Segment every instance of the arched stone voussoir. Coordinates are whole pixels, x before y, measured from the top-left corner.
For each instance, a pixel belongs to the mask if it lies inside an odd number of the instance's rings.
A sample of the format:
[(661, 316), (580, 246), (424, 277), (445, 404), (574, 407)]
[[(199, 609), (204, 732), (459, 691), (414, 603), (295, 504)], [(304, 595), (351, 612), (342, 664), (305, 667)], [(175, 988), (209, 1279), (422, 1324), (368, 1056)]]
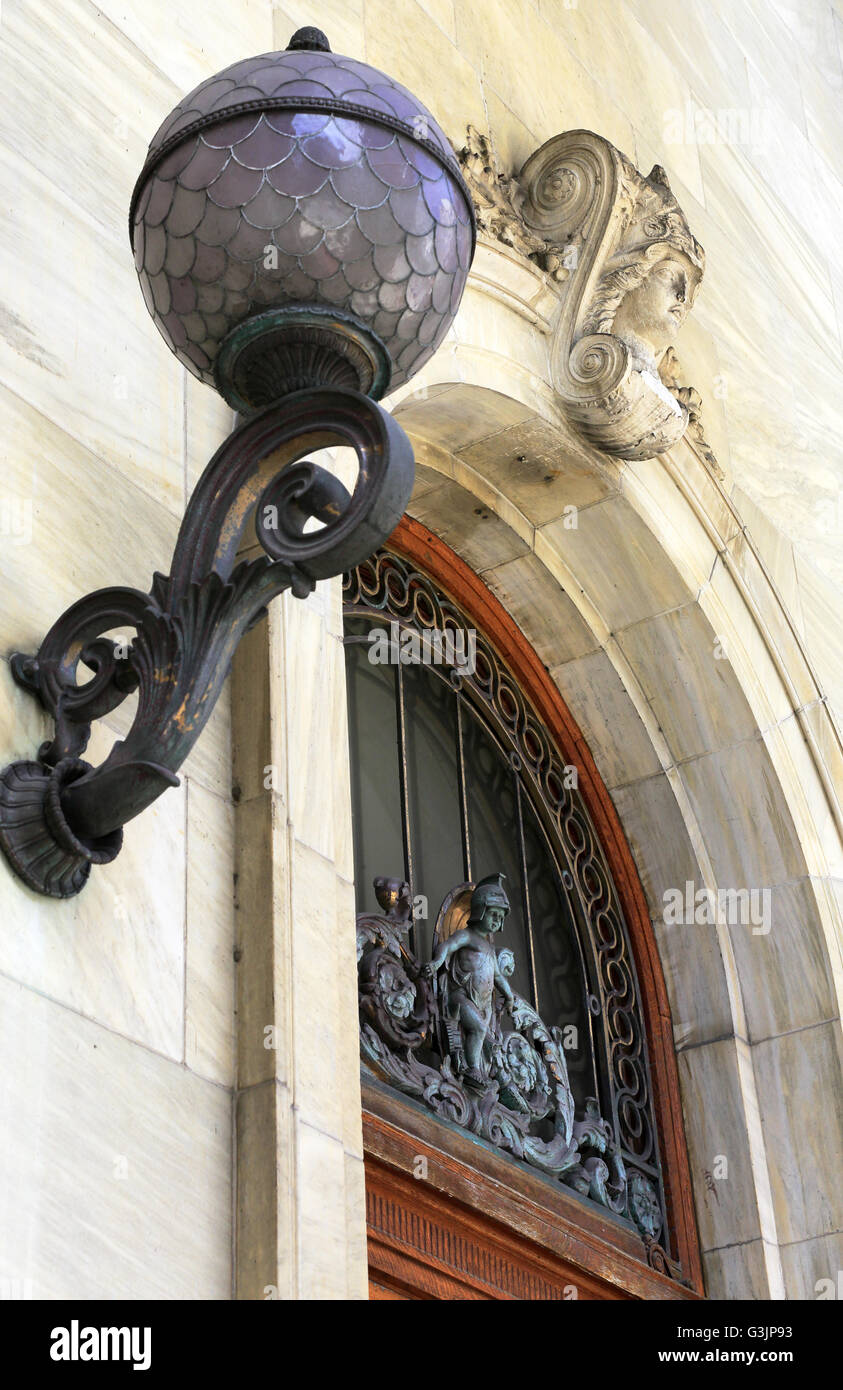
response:
[[(633, 464), (593, 458), (539, 408), (461, 380), (405, 402), (396, 413), (412, 437), (418, 460), (418, 485), (408, 510), (477, 571), (535, 648), (576, 719), (617, 809), (646, 894), (669, 994), (702, 1240), (713, 1295), (781, 1297), (802, 1278), (785, 1258), (787, 1242), (827, 1239), (830, 1207), (804, 1199), (796, 1238), (783, 1177), (788, 1152), (798, 1153), (804, 1132), (817, 1122), (817, 1085), (787, 1097), (772, 1093), (779, 1055), (794, 1066), (791, 1032), (839, 1031), (839, 897), (827, 890), (837, 822), (825, 802), (816, 752), (802, 732), (818, 718), (812, 675), (743, 525), (720, 487), (683, 442), (667, 456)], [(731, 1254), (749, 1241), (756, 1256), (741, 1272)], [(729, 1186), (713, 1175), (716, 1155), (725, 1155)]]

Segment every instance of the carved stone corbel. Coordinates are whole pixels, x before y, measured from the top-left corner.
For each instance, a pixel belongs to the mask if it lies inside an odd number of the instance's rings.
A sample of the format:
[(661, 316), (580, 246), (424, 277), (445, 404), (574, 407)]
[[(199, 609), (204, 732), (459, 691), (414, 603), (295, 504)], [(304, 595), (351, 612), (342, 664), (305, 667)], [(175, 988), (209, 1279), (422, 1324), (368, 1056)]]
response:
[(480, 231), (527, 256), (559, 284), (560, 312), (554, 333), (551, 362), (552, 381), (568, 418), (588, 441), (605, 452), (630, 460), (651, 458), (677, 444), (690, 424), (696, 446), (714, 472), (721, 472), (701, 430), (699, 394), (681, 384), (673, 341), (696, 296), (704, 271), (704, 251), (691, 232), (660, 165), (644, 177), (616, 147), (591, 131), (576, 130), (555, 136), (529, 157), (516, 180), (497, 167), (489, 142), (470, 128), (467, 145), (459, 156), (476, 204)]
[(605, 451), (629, 459), (649, 458), (671, 447), (683, 436), (689, 420), (688, 406), (676, 397), (660, 373), (661, 364), (692, 304), (704, 272), (704, 251), (691, 233), (660, 166), (655, 166), (646, 178), (610, 142), (588, 131), (571, 131), (552, 138), (528, 159), (519, 176), (524, 191), (523, 216), (527, 226), (559, 248), (571, 269), (553, 346), (552, 363), (554, 382), (570, 418), (590, 442)]

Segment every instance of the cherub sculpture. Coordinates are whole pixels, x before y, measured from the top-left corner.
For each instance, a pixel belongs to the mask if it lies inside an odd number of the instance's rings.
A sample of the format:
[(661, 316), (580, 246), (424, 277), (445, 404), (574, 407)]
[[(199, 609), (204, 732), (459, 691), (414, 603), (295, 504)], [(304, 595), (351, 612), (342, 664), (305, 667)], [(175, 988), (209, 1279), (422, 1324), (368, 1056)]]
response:
[(492, 1029), (494, 992), (496, 987), (504, 999), (508, 1010), (517, 1023), (519, 1002), (500, 968), (492, 940), (493, 936), (502, 930), (510, 904), (503, 885), (504, 874), (496, 873), (478, 882), (471, 896), (469, 916), (466, 926), (449, 937), (440, 945), (429, 963), (423, 967), (424, 976), (433, 977), (447, 967), (439, 983), (439, 1004), (449, 1041), (448, 1051), (452, 1054), (464, 1079), (482, 1085), (488, 1081), (488, 1067), (484, 1063), (484, 1046)]
[(506, 1151), (611, 1211), (631, 1215), (646, 1239), (656, 1240), (663, 1219), (659, 1196), (649, 1176), (637, 1172), (635, 1204), (627, 1210), (629, 1197), (626, 1171), (613, 1126), (603, 1118), (597, 1098), (587, 1096), (579, 1117), (567, 1066), (563, 1031), (545, 1023), (534, 1005), (511, 990), (516, 958), (508, 946), (495, 951), (494, 939), (503, 929), (510, 906), (502, 873), (495, 873), (475, 884), (461, 883), (447, 894), (438, 913), (436, 931), (444, 936), (424, 966), (409, 943), (413, 901), (408, 883), (396, 878), (377, 878), (375, 886), (380, 912), (358, 914), (357, 929), (361, 1053), (366, 1064), (382, 1082), (417, 1099), (438, 1115)]

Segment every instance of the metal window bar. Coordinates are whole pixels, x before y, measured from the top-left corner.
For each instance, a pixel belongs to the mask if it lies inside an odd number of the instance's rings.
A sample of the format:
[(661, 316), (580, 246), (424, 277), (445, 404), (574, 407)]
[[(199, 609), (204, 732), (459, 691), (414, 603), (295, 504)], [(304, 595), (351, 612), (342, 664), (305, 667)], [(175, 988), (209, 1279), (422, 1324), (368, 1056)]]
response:
[(457, 687), (456, 693), (457, 715), (457, 757), (458, 787), (464, 870), (464, 881), (473, 882), (468, 815), (468, 797), (465, 770), (464, 727), (464, 698)]
[(538, 1011), (539, 999), (530, 899), (529, 881), (527, 865), (522, 806), (521, 800), (522, 792), (519, 770), (513, 767), (513, 777), (515, 789), (516, 813), (519, 847), (519, 861), (521, 872), (521, 882), (528, 952), (529, 969), (532, 993), (531, 1003)]

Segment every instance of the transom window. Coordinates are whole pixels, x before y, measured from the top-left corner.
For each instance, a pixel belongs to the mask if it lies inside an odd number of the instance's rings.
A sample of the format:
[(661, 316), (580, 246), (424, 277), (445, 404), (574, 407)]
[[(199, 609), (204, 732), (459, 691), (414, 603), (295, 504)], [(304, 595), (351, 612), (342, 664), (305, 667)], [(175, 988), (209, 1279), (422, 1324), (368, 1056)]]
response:
[[(586, 1133), (588, 1114), (605, 1126), (603, 1141), (583, 1142), (578, 1170), (549, 1166), (553, 1112), (533, 1126), (537, 1165), (634, 1224), (647, 1242), (668, 1252), (663, 1192), (636, 975), (619, 900), (593, 826), (578, 792), (576, 767), (566, 767), (500, 654), (451, 599), (404, 558), (385, 550), (344, 577), (344, 602), (357, 910), (373, 943), (385, 900), (374, 890), (375, 879), (405, 880), (414, 906), (403, 956), (429, 963), (448, 928), (441, 907), (488, 876), (502, 873), (510, 908), (499, 943), (515, 956), (508, 980), (513, 993), (528, 1004), (563, 1051), (576, 1120), (574, 1133)], [(401, 1009), (419, 1012), (425, 987), (423, 969), (390, 986)], [(435, 1029), (417, 1053), (427, 1066), (441, 1067), (448, 1044), (435, 1041)], [(498, 1057), (512, 1044), (512, 1022), (501, 1011), (497, 1035)], [(532, 1162), (529, 1134), (515, 1154)]]

